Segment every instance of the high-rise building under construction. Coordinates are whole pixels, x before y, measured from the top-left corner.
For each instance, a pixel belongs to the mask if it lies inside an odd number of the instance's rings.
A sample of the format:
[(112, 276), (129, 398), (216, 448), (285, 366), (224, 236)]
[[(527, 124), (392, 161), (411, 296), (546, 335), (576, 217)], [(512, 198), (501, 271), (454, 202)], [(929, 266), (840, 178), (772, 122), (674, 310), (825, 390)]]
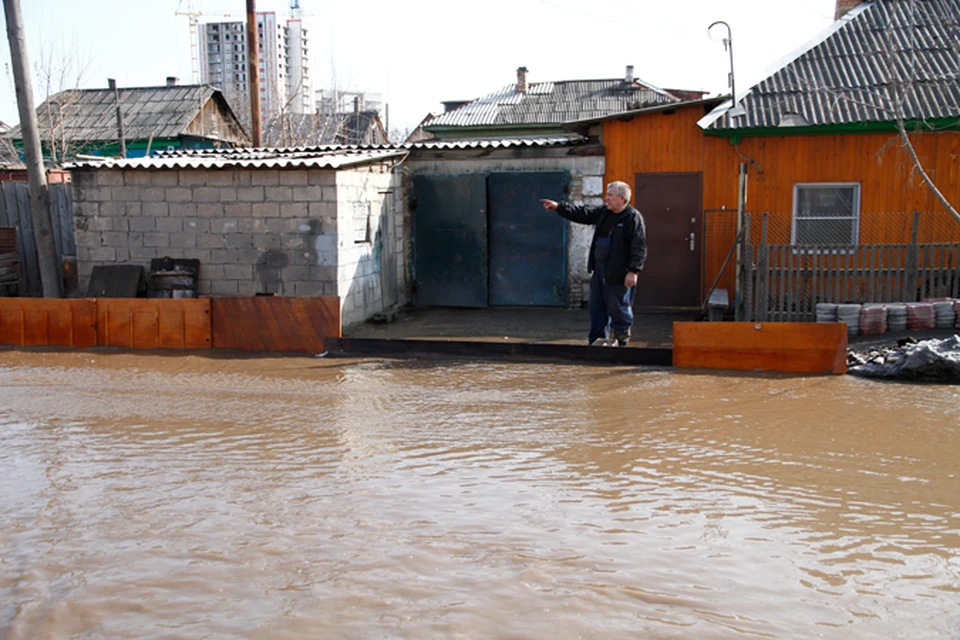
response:
[[(259, 82), (261, 98), (261, 113), (268, 117), (281, 112), (301, 114), (312, 113), (312, 89), (309, 72), (309, 65), (307, 28), (299, 16), (279, 22), (275, 12), (257, 12), (257, 24), (259, 55)], [(234, 109), (243, 111), (244, 101), (249, 95), (246, 22), (240, 21), (201, 24), (198, 30), (201, 82), (218, 87), (228, 96)]]

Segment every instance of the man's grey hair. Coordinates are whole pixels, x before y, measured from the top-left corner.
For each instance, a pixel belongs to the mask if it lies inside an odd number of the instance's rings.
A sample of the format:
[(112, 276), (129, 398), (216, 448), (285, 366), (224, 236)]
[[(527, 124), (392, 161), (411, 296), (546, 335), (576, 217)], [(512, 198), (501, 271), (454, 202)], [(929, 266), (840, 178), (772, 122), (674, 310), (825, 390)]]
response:
[(632, 193), (630, 186), (626, 183), (621, 181), (610, 182), (607, 188), (609, 192), (611, 189), (615, 194), (624, 198), (629, 204)]

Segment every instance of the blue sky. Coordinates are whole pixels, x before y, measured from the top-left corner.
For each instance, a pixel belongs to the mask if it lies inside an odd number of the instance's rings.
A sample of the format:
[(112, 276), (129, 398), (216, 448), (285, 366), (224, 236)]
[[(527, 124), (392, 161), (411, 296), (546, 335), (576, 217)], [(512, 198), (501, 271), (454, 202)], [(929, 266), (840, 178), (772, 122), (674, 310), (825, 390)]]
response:
[[(413, 128), (428, 112), (440, 112), (443, 100), (476, 98), (516, 81), (516, 67), (527, 66), (530, 82), (621, 77), (631, 64), (637, 77), (660, 87), (706, 90), (715, 93), (727, 91), (728, 58), (720, 40), (726, 31), (720, 26), (709, 36), (706, 29), (714, 20), (725, 20), (732, 28), (738, 93), (746, 89), (765, 69), (831, 24), (836, 0), (533, 0), (367, 0), (301, 0), (302, 11), (311, 31), (314, 89), (329, 87), (334, 80), (341, 89), (379, 93), (389, 105), (390, 128)], [(55, 81), (44, 84), (34, 71), (34, 98), (39, 105), (50, 89), (105, 86), (110, 76), (122, 86), (160, 86), (170, 74), (187, 84), (191, 77), (189, 26), (184, 15), (189, 0), (21, 0), (31, 66), (43, 65), (57, 72)], [(7, 44), (0, 47), (0, 120), (12, 125), (18, 121)], [(245, 18), (245, 0), (192, 0), (194, 10), (202, 13), (201, 22)], [(286, 15), (289, 0), (258, 0), (257, 9)]]

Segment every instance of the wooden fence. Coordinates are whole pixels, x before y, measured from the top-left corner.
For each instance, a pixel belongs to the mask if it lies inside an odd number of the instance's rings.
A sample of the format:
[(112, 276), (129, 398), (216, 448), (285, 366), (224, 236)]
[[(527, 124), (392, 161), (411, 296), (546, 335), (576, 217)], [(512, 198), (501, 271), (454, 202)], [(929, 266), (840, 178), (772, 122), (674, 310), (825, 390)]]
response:
[(760, 244), (754, 246), (744, 240), (750, 237), (749, 218), (745, 218), (745, 231), (741, 245), (741, 264), (739, 277), (740, 297), (737, 312), (739, 318), (748, 321), (815, 321), (817, 303), (913, 302), (928, 298), (960, 298), (960, 243), (920, 244), (916, 242), (916, 225), (912, 243), (879, 245), (838, 245), (834, 244), (766, 245), (766, 227), (762, 230)]
[[(41, 297), (42, 293), (38, 256), (31, 214), (28, 183), (19, 181), (0, 181), (0, 227), (17, 227), (17, 249), (21, 266), (21, 278), (18, 295), (26, 297)], [(75, 261), (76, 249), (74, 231), (72, 196), (70, 183), (49, 183), (51, 220), (58, 265), (65, 265), (64, 258), (69, 262)]]

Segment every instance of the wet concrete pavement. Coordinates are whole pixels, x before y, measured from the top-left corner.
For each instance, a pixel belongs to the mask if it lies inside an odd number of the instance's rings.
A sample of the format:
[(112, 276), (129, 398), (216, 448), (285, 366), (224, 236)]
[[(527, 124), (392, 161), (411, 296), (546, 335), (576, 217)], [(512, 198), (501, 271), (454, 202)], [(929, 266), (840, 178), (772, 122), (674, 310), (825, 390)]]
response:
[[(496, 308), (474, 309), (440, 308), (404, 308), (398, 311), (394, 320), (384, 324), (367, 323), (344, 331), (344, 337), (354, 339), (386, 339), (540, 343), (566, 345), (585, 345), (589, 324), (588, 311), (583, 309), (543, 308)], [(671, 348), (673, 322), (695, 320), (697, 313), (694, 309), (658, 313), (636, 314), (631, 347)]]

